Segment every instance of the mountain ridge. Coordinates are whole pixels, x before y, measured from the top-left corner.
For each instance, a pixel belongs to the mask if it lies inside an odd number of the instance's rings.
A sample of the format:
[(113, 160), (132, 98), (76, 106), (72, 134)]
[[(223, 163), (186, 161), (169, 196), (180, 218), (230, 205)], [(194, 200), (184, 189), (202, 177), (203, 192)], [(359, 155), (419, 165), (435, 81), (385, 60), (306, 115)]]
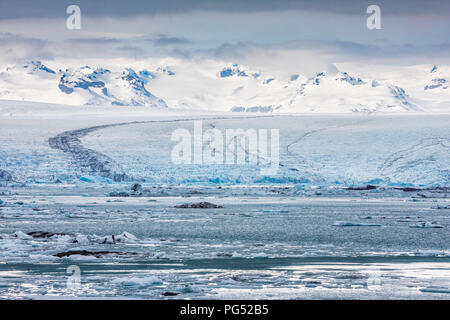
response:
[[(335, 65), (310, 77), (294, 71), (287, 79), (259, 70), (234, 63), (217, 62), (213, 65), (193, 64), (189, 66), (177, 65), (173, 66), (161, 65), (151, 68), (114, 67), (114, 68), (86, 66), (61, 68), (56, 71), (37, 59), (26, 63), (9, 66), (0, 73), (0, 99), (5, 99), (79, 105), (103, 105), (136, 106), (182, 109), (202, 109), (214, 111), (239, 112), (349, 113), (360, 112), (422, 112), (427, 110), (423, 106), (423, 99), (417, 99), (405, 88), (392, 81), (381, 80), (371, 77), (361, 77), (344, 70), (339, 70)], [(446, 76), (440, 67), (434, 65), (423, 79), (423, 93), (432, 95), (434, 101), (450, 96)]]

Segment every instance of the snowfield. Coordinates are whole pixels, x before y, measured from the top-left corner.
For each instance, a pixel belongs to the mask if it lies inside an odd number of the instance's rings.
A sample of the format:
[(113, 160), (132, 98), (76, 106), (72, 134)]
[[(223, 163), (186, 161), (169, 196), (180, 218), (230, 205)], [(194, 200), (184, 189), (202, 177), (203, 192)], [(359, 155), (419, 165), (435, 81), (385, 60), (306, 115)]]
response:
[(403, 67), (395, 66), (378, 66), (351, 64), (332, 64), (325, 70), (318, 70), (311, 74), (303, 74), (292, 69), (290, 74), (265, 67), (257, 69), (220, 60), (176, 59), (172, 58), (163, 60), (129, 61), (89, 60), (90, 65), (79, 65), (75, 62), (65, 61), (31, 61), (22, 64), (6, 65), (0, 69), (0, 99), (18, 100), (75, 105), (123, 105), (190, 110), (255, 113), (374, 113), (429, 112), (448, 113), (450, 108), (450, 70), (448, 66), (424, 65)]

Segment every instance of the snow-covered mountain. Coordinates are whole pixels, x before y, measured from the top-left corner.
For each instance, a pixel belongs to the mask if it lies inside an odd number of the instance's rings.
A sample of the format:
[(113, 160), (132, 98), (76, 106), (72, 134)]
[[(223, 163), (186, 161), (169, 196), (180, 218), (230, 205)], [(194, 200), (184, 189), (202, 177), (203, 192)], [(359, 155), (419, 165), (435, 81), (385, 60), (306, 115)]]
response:
[(98, 105), (112, 104), (113, 105), (122, 105), (167, 107), (165, 102), (151, 94), (145, 87), (144, 81), (136, 73), (133, 69), (127, 68), (120, 72), (111, 72), (110, 70), (101, 68), (93, 69), (88, 66), (75, 70), (67, 69), (62, 73), (58, 87), (61, 91), (68, 95), (76, 94), (85, 97), (86, 101), (85, 104)]
[(166, 108), (167, 104), (162, 100), (149, 92), (142, 77), (148, 77), (152, 75), (139, 75), (131, 68), (115, 71), (102, 68), (93, 68), (86, 66), (76, 69), (67, 69), (56, 72), (39, 61), (33, 61), (22, 66), (13, 66), (0, 73), (0, 98), (9, 99), (80, 105), (126, 105), (160, 107)]
[(402, 111), (420, 111), (422, 110), (405, 91), (405, 89), (389, 83), (381, 83), (375, 80), (364, 80), (350, 75), (346, 72), (342, 72), (336, 69), (329, 72), (320, 72), (314, 77), (310, 78), (300, 85), (294, 96), (289, 102), (288, 106), (290, 110), (301, 109), (306, 111), (327, 112), (333, 111), (334, 112), (345, 111), (349, 112)]
[(319, 70), (314, 76), (307, 76), (295, 71), (286, 76), (241, 65), (212, 60), (202, 61), (189, 61), (182, 60), (173, 62), (169, 66), (165, 64), (117, 66), (93, 67), (89, 66), (77, 67), (64, 67), (60, 65), (51, 68), (41, 61), (32, 61), (23, 65), (11, 65), (0, 71), (0, 99), (34, 101), (76, 105), (123, 105), (242, 112), (342, 113), (361, 112), (406, 112), (429, 111), (431, 105), (447, 106), (450, 96), (448, 85), (447, 71), (435, 65), (425, 73), (420, 69), (414, 70), (415, 79), (408, 81), (408, 76), (403, 76), (401, 71), (386, 71), (393, 78), (379, 77), (369, 74), (362, 75), (354, 70), (343, 70), (333, 65), (326, 70)]
[(429, 79), (427, 84), (424, 88), (424, 90), (434, 90), (436, 89), (447, 90), (449, 85), (449, 80), (445, 79), (441, 69), (438, 66), (434, 65), (430, 72)]

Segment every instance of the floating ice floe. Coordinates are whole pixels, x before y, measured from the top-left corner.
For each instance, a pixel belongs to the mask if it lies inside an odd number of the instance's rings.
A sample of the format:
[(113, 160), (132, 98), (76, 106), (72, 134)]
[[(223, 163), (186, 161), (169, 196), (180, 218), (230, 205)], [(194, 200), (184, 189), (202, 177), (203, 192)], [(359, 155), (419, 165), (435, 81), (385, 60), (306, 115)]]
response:
[(15, 237), (22, 240), (29, 240), (33, 239), (33, 237), (21, 231), (16, 231), (14, 234)]
[(124, 233), (115, 236), (115, 240), (118, 242), (133, 242), (137, 240), (137, 237), (132, 234), (127, 232), (122, 232)]
[(408, 226), (411, 228), (442, 228), (444, 227), (434, 222), (421, 222)]
[(365, 227), (378, 227), (382, 226), (379, 224), (367, 223), (363, 223), (344, 221), (336, 221), (333, 225), (333, 226), (350, 227), (356, 226)]
[(74, 243), (74, 239), (75, 240), (72, 236), (68, 235), (55, 235), (50, 238), (54, 239), (56, 242), (63, 243)]
[(72, 241), (75, 243), (84, 244), (88, 244), (90, 242), (88, 237), (86, 235), (80, 234), (76, 234), (75, 239)]
[(170, 259), (170, 255), (169, 257), (166, 253), (162, 252), (157, 252), (154, 254), (154, 258), (159, 259)]
[(232, 253), (232, 258), (242, 258), (245, 257), (241, 254), (235, 251)]
[(441, 293), (450, 294), (450, 290), (449, 288), (433, 287), (426, 287), (428, 288), (424, 288), (420, 289), (421, 292), (430, 293)]
[(28, 258), (30, 260), (34, 262), (51, 261), (57, 260), (59, 258), (51, 255), (41, 254), (30, 254)]
[(153, 286), (162, 285), (163, 283), (158, 277), (154, 276), (149, 276), (145, 277), (132, 277), (118, 278), (111, 281), (114, 284), (119, 284), (125, 286), (131, 286), (142, 287)]
[(73, 255), (72, 255), (65, 257), (67, 259), (79, 261), (85, 261), (94, 260), (98, 257), (92, 256), (87, 256), (83, 255), (75, 254)]
[[(439, 204), (435, 205), (437, 206), (432, 207), (432, 209), (450, 209), (450, 203), (449, 205)], [(1, 205), (1, 201), (0, 203)]]
[(113, 235), (111, 236), (106, 236), (102, 238), (99, 242), (103, 244), (114, 244), (115, 242), (115, 236)]
[(123, 242), (121, 243), (128, 242), (134, 242), (138, 239), (132, 234), (127, 232), (123, 232), (123, 233), (118, 235), (114, 235), (102, 237), (99, 240), (100, 243), (105, 244), (114, 244), (118, 242)]

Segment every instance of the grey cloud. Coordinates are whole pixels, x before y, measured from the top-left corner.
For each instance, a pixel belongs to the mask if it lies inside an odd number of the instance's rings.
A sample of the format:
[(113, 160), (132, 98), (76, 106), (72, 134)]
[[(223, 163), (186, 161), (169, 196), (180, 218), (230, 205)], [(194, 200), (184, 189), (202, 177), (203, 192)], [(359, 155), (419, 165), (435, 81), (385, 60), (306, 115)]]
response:
[[(289, 10), (298, 10), (313, 11), (343, 14), (361, 14), (374, 1), (346, 0), (249, 0), (244, 1), (240, 0), (126, 0), (44, 0), (17, 0), (13, 1), (1, 1), (0, 6), (0, 19), (5, 19), (29, 17), (39, 18), (58, 17), (64, 16), (67, 5), (77, 4), (81, 7), (83, 15), (96, 16), (111, 16), (118, 17), (148, 14), (154, 14), (177, 13), (202, 10), (224, 12), (247, 12)], [(378, 0), (374, 2), (381, 7), (383, 14), (389, 15), (434, 14), (444, 16), (450, 14), (450, 1), (446, 0)]]
[(158, 45), (171, 45), (190, 44), (191, 42), (191, 41), (184, 38), (172, 37), (161, 37), (152, 41), (155, 43), (153, 44)]
[(110, 44), (121, 43), (122, 41), (121, 39), (113, 38), (100, 37), (97, 37), (93, 38), (72, 38), (65, 41), (72, 43), (92, 44)]
[[(248, 53), (258, 49), (263, 49), (264, 46), (262, 46), (253, 42), (247, 41), (249, 42), (225, 43), (218, 46), (218, 47), (201, 50), (197, 50), (196, 53), (197, 54), (216, 57), (216, 58), (229, 59), (242, 58), (248, 54)], [(264, 47), (267, 49), (267, 46)]]
[[(35, 59), (49, 60), (68, 57), (75, 58), (131, 58), (164, 57), (171, 56), (183, 58), (202, 57), (214, 57), (237, 62), (241, 59), (246, 59), (255, 54), (265, 54), (270, 55), (279, 51), (289, 51), (302, 50), (306, 52), (315, 52), (324, 56), (330, 57), (335, 61), (377, 61), (417, 62), (441, 61), (443, 60), (450, 61), (450, 42), (443, 42), (432, 45), (424, 45), (407, 43), (395, 45), (382, 39), (371, 44), (364, 44), (350, 41), (312, 40), (306, 40), (288, 41), (280, 43), (263, 44), (253, 41), (226, 42), (220, 45), (202, 48), (192, 45), (190, 40), (182, 38), (172, 37), (162, 34), (151, 35), (126, 39), (93, 37), (94, 38), (75, 38), (62, 42), (49, 41), (15, 35), (10, 33), (0, 33), (0, 61), (2, 62), (20, 59), (24, 60)], [(166, 45), (154, 45), (159, 42)], [(308, 54), (302, 56), (307, 59)]]
[(192, 41), (188, 39), (179, 37), (172, 37), (165, 35), (160, 34), (156, 35), (150, 35), (142, 37), (130, 37), (123, 39), (116, 38), (110, 37), (90, 37), (74, 38), (70, 38), (64, 42), (70, 43), (79, 44), (93, 44), (98, 45), (117, 44), (140, 43), (147, 42), (159, 46), (182, 45), (187, 44), (191, 44)]
[(125, 45), (117, 48), (118, 51), (122, 53), (122, 55), (134, 57), (132, 58), (142, 58), (146, 56), (146, 52), (142, 48), (134, 46), (126, 45)]
[[(303, 40), (299, 41), (292, 41), (284, 43), (266, 45), (250, 42), (227, 43), (214, 48), (203, 50), (196, 50), (191, 54), (209, 57), (213, 57), (222, 59), (231, 60), (238, 62), (242, 59), (250, 59), (255, 54), (263, 54), (276, 56), (276, 53), (282, 51), (297, 51), (309, 52), (312, 59), (315, 54), (320, 55), (333, 62), (339, 61), (344, 62), (377, 62), (403, 64), (430, 63), (432, 61), (439, 63), (443, 61), (450, 62), (450, 42), (437, 44), (428, 46), (424, 45), (407, 44), (403, 45), (394, 45), (387, 43), (380, 42), (376, 44), (364, 44), (348, 41), (310, 40)], [(308, 58), (308, 53), (300, 55), (303, 58)]]
[(12, 62), (19, 59), (25, 60), (32, 59), (42, 59), (51, 60), (53, 59), (53, 55), (48, 47), (48, 42), (44, 40), (32, 38), (24, 37), (16, 35), (9, 33), (0, 33), (0, 58), (2, 62)]

